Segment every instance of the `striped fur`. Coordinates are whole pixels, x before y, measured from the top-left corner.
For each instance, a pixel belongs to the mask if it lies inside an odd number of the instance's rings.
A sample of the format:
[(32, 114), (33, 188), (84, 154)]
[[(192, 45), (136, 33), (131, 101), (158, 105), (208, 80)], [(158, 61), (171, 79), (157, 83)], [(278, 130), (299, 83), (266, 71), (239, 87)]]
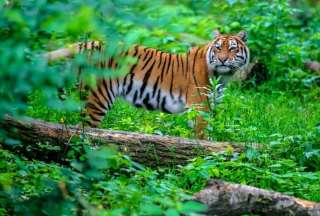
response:
[[(96, 126), (100, 123), (108, 110), (112, 107), (113, 103), (117, 97), (122, 97), (137, 107), (142, 107), (149, 110), (158, 110), (169, 113), (179, 113), (184, 111), (192, 105), (199, 105), (198, 109), (207, 109), (206, 103), (208, 94), (205, 89), (209, 84), (209, 76), (228, 76), (249, 63), (249, 51), (245, 43), (245, 35), (242, 31), (237, 35), (223, 35), (217, 34), (213, 40), (205, 46), (192, 48), (188, 53), (182, 54), (172, 54), (154, 49), (140, 46), (134, 46), (121, 55), (135, 57), (138, 61), (134, 64), (130, 65), (128, 73), (125, 76), (116, 78), (102, 78), (98, 80), (96, 88), (92, 89), (88, 97), (86, 105), (86, 112), (89, 117), (89, 125)], [(50, 61), (68, 57), (72, 57), (77, 53), (87, 50), (91, 53), (95, 51), (101, 52), (103, 48), (103, 43), (96, 41), (74, 44), (69, 47), (48, 53), (46, 56)], [(117, 63), (113, 58), (107, 61), (103, 61), (99, 62), (98, 67), (103, 68), (117, 68)], [(197, 133), (201, 136), (203, 127), (205, 126), (204, 122), (200, 119), (197, 129)]]

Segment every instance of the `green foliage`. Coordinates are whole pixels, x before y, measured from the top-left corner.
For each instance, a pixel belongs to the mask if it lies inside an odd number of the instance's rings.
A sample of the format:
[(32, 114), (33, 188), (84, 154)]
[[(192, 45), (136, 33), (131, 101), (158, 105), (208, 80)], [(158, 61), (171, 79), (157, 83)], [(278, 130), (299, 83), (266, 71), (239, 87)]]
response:
[[(86, 154), (83, 162), (75, 161), (72, 164), (72, 168), (64, 168), (51, 164), (47, 164), (37, 161), (33, 162), (22, 160), (5, 151), (1, 150), (0, 155), (4, 160), (0, 162), (0, 170), (5, 172), (0, 174), (0, 207), (5, 209), (8, 213), (17, 214), (34, 215), (40, 213), (44, 215), (75, 215), (78, 211), (83, 214), (96, 215), (97, 213), (105, 215), (117, 215), (121, 214), (128, 215), (177, 215), (182, 214), (189, 215), (193, 212), (201, 212), (206, 208), (202, 205), (192, 201), (181, 202), (182, 199), (186, 199), (190, 197), (183, 190), (171, 182), (169, 177), (161, 178), (159, 172), (147, 169), (131, 161), (110, 148), (103, 148), (95, 151), (91, 151)], [(17, 164), (13, 164), (11, 160), (17, 160)]]
[[(72, 1), (55, 1), (9, 0), (0, 3), (0, 66), (0, 120), (6, 113), (21, 114), (54, 122), (77, 124), (80, 120), (80, 112), (83, 106), (79, 99), (79, 94), (73, 87), (76, 80), (76, 69), (80, 64), (84, 70), (82, 75), (85, 80), (95, 80), (95, 76), (116, 76), (125, 71), (125, 60), (122, 69), (116, 71), (96, 69), (86, 62), (85, 55), (80, 55), (72, 62), (65, 61), (50, 65), (41, 56), (44, 52), (62, 47), (75, 42), (91, 39), (102, 40), (107, 44), (106, 56), (110, 57), (134, 43), (172, 52), (184, 52), (194, 44), (201, 44), (210, 39), (212, 30), (217, 29), (225, 33), (248, 30), (251, 56), (266, 64), (269, 72), (269, 81), (253, 88), (234, 84), (229, 87), (221, 104), (211, 113), (201, 113), (209, 123), (207, 130), (210, 140), (244, 142), (247, 146), (247, 151), (240, 154), (229, 153), (214, 154), (204, 158), (190, 158), (190, 163), (180, 167), (150, 169), (136, 163), (112, 148), (93, 149), (95, 145), (85, 140), (72, 140), (66, 161), (71, 161), (70, 167), (30, 160), (12, 154), (0, 148), (0, 215), (188, 215), (205, 210), (199, 203), (185, 201), (193, 193), (203, 188), (211, 177), (275, 190), (306, 199), (320, 201), (320, 145), (319, 113), (320, 107), (320, 89), (317, 85), (318, 76), (311, 73), (302, 67), (305, 60), (320, 60), (320, 29), (319, 4), (311, 1), (288, 1), (284, 0), (264, 1), (251, 0), (205, 1), (184, 0), (180, 1), (100, 0)], [(119, 130), (136, 131), (153, 134), (194, 137), (194, 133), (188, 122), (194, 120), (198, 114), (194, 109), (176, 116), (134, 108), (119, 99), (103, 121), (101, 127)], [(59, 102), (55, 88), (67, 86), (67, 101)], [(56, 148), (40, 142), (37, 148)], [(260, 149), (255, 148), (250, 143), (261, 143)], [(8, 139), (12, 145), (17, 141)], [(84, 150), (85, 154), (79, 155)]]

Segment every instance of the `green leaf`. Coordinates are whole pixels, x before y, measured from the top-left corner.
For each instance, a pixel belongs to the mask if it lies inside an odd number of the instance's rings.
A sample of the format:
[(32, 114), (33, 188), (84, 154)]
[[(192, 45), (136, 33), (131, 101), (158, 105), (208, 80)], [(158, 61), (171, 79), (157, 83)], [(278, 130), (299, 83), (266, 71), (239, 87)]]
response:
[(143, 214), (148, 215), (162, 215), (163, 213), (163, 211), (161, 207), (157, 205), (153, 204), (145, 204), (141, 206), (141, 212), (142, 210)]
[(165, 211), (165, 215), (168, 216), (179, 216), (180, 215), (178, 211), (175, 209), (169, 209)]

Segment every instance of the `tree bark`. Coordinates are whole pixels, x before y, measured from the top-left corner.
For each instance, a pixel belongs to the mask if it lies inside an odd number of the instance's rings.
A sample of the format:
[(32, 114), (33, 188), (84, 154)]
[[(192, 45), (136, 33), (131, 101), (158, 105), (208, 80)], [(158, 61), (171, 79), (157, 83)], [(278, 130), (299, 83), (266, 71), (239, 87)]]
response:
[(206, 215), (235, 216), (245, 214), (274, 215), (285, 215), (308, 216), (320, 216), (320, 203), (317, 203), (300, 199), (290, 196), (285, 195), (280, 193), (257, 188), (245, 185), (235, 184), (226, 182), (219, 180), (212, 180), (205, 189), (197, 193), (193, 196), (193, 200), (196, 200), (206, 205), (208, 208)]
[[(71, 145), (77, 145), (70, 142), (73, 139), (78, 139), (84, 137), (92, 141), (90, 146), (108, 145), (112, 144), (118, 147), (121, 152), (130, 156), (133, 160), (149, 166), (185, 164), (188, 160), (197, 156), (207, 155), (213, 152), (230, 151), (239, 152), (243, 150), (243, 145), (226, 142), (211, 142), (203, 140), (194, 140), (168, 136), (150, 135), (131, 132), (117, 131), (93, 128), (86, 128), (82, 130), (74, 126), (69, 126), (51, 123), (33, 119), (24, 121), (7, 116), (0, 123), (0, 128), (4, 129), (9, 137), (20, 140), (24, 145), (7, 145), (1, 144), (5, 147), (31, 158), (63, 163), (68, 162), (66, 155)], [(72, 149), (81, 149), (81, 146), (73, 146)], [(80, 150), (78, 157), (84, 151)]]

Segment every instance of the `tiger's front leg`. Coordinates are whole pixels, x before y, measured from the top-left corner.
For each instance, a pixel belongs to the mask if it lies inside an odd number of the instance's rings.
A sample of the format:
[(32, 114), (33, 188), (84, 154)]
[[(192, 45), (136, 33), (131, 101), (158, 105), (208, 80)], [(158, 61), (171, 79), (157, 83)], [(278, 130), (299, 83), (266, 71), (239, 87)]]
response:
[[(205, 128), (207, 127), (208, 123), (204, 118), (202, 115), (198, 114), (195, 121), (195, 129), (196, 137), (199, 139), (208, 139), (208, 134), (206, 132)], [(200, 105), (202, 106), (197, 106), (196, 109), (197, 111), (201, 111), (208, 112), (209, 110), (209, 109), (208, 105)]]
[(190, 97), (187, 104), (187, 107), (192, 107), (193, 105), (198, 112), (197, 116), (195, 120), (194, 130), (197, 138), (200, 139), (207, 139), (208, 137), (206, 133), (205, 129), (208, 123), (207, 122), (204, 118), (199, 112), (204, 111), (202, 112), (207, 112), (209, 111), (209, 107), (207, 93), (205, 92), (196, 92), (193, 97)]
[[(209, 112), (210, 111), (215, 111), (215, 108), (221, 103), (224, 96), (224, 92), (226, 84), (227, 83), (221, 82), (219, 82), (216, 86), (214, 90), (209, 92), (203, 91), (202, 91), (201, 95), (206, 95), (206, 97), (198, 97), (203, 101), (201, 105), (200, 105), (195, 108), (199, 111)], [(196, 125), (195, 129), (197, 137), (201, 139), (205, 139), (209, 137), (205, 134), (205, 129), (208, 124), (206, 120), (200, 115), (198, 115), (196, 119)]]

